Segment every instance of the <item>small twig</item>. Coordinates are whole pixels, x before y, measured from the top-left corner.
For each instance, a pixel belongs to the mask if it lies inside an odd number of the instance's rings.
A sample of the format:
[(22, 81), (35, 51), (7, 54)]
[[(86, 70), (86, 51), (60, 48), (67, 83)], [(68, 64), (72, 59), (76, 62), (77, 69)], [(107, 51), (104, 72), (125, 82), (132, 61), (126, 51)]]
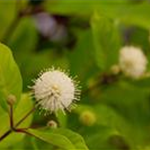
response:
[(32, 108), (20, 121), (15, 125), (15, 128), (19, 126), (30, 114), (32, 114), (35, 109), (36, 108)]
[(101, 83), (102, 82), (96, 82), (95, 84), (82, 91), (81, 95), (87, 95), (85, 94), (89, 93), (89, 91), (93, 90), (98, 87)]
[(14, 129), (14, 125), (13, 116), (13, 105), (10, 105), (10, 128), (13, 129)]
[(102, 85), (105, 86), (103, 85), (108, 85), (117, 81), (119, 76), (118, 75), (110, 74), (104, 74), (106, 73), (102, 74), (96, 78), (95, 77), (95, 81), (97, 78), (97, 82), (96, 82), (92, 85), (86, 89), (82, 91), (84, 92), (81, 93), (81, 95), (85, 95), (89, 93), (91, 91), (97, 88)]
[(10, 125), (11, 129), (9, 130), (0, 137), (0, 141), (1, 141), (5, 138), (13, 131), (18, 132), (22, 132), (27, 133), (25, 130), (29, 128), (24, 128), (16, 129), (16, 127), (20, 125), (31, 113), (35, 110), (35, 108), (31, 109), (18, 123), (14, 126), (13, 115), (13, 108), (11, 104), (10, 106)]
[(13, 131), (9, 130), (7, 132), (0, 137), (0, 141), (1, 141), (6, 137)]
[(9, 130), (0, 137), (0, 141), (1, 141), (9, 135), (12, 131), (17, 132), (22, 132), (27, 133), (25, 130), (29, 128), (24, 128), (16, 129), (16, 127), (20, 125), (31, 113), (35, 110), (35, 108), (31, 109), (18, 123), (14, 126), (13, 115), (13, 107), (14, 106), (10, 105), (10, 128), (12, 129)]
[(13, 130), (14, 128), (14, 115), (13, 106), (16, 101), (16, 97), (13, 95), (9, 95), (7, 99), (7, 102), (10, 109), (9, 110), (9, 115), (10, 125), (10, 129)]
[(16, 132), (20, 133), (24, 133), (29, 135), (33, 135), (25, 130), (27, 129), (19, 128), (21, 129), (15, 129)]
[(16, 129), (16, 132), (21, 133), (25, 133), (26, 134), (34, 137), (41, 140), (39, 137), (29, 132), (25, 129)]

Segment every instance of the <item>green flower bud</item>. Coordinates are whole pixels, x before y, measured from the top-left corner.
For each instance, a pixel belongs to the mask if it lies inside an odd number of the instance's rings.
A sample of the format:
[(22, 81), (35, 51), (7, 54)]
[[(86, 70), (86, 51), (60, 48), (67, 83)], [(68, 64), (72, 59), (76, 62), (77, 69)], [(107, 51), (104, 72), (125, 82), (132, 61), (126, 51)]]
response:
[(13, 105), (16, 101), (16, 97), (14, 95), (10, 94), (7, 99), (7, 103), (10, 105)]
[(86, 110), (87, 111), (83, 111), (81, 114), (79, 120), (80, 118), (81, 123), (87, 126), (93, 126), (96, 122), (96, 117), (94, 113), (92, 111)]
[(57, 124), (54, 120), (50, 120), (47, 124), (47, 126), (53, 128), (57, 128), (58, 125)]

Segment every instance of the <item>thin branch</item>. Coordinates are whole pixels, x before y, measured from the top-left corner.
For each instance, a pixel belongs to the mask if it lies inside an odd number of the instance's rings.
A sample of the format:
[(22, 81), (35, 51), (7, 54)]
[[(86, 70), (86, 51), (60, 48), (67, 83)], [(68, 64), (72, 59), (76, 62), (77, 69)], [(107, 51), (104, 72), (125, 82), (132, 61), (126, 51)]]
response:
[(14, 127), (13, 114), (13, 105), (10, 105), (10, 128), (13, 129)]
[(107, 85), (108, 85), (117, 81), (119, 76), (118, 75), (110, 74), (104, 74), (106, 73), (102, 74), (96, 78), (95, 77), (95, 82), (97, 79), (97, 83), (96, 81), (93, 85), (82, 91), (81, 95), (85, 95), (89, 93), (91, 91), (99, 87), (99, 86), (103, 87), (100, 85), (104, 85), (102, 86)]
[(97, 82), (93, 85), (82, 91), (81, 95), (85, 95), (89, 93), (89, 91), (93, 90), (98, 87), (101, 83), (101, 81), (99, 82)]
[(32, 136), (40, 140), (41, 140), (39, 137), (29, 132), (25, 129), (26, 130), (22, 129), (16, 129), (16, 132), (20, 133), (24, 133), (28, 135)]
[(28, 117), (30, 116), (28, 115), (31, 115), (35, 109), (36, 108), (32, 108), (20, 121), (14, 126), (17, 127)]
[(28, 133), (25, 131), (27, 128), (20, 129), (16, 129), (16, 127), (20, 125), (31, 113), (35, 110), (35, 108), (31, 109), (18, 123), (14, 126), (13, 119), (13, 108), (11, 104), (10, 107), (10, 125), (11, 129), (9, 130), (0, 137), (0, 141), (1, 141), (5, 138), (13, 131), (17, 132), (21, 132)]
[(1, 141), (6, 137), (13, 131), (9, 130), (7, 132), (0, 137), (0, 141)]

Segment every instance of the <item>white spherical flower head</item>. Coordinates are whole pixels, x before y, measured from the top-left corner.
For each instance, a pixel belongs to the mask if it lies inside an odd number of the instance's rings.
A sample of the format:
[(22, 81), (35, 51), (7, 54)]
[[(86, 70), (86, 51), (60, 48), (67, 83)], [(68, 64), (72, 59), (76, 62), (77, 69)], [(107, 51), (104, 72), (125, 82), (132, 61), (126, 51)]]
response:
[(120, 56), (119, 61), (120, 67), (123, 73), (127, 76), (129, 76), (136, 79), (142, 76), (146, 70), (146, 67), (148, 62), (146, 57), (140, 48), (138, 48), (131, 46), (126, 46), (122, 48), (120, 52)]
[(49, 112), (55, 112), (59, 110), (65, 111), (64, 110), (64, 109), (68, 109), (74, 101), (74, 100), (78, 100), (78, 97), (80, 93), (80, 90), (77, 89), (77, 86), (75, 82), (63, 72), (61, 71), (52, 69), (41, 74), (37, 80), (36, 79), (35, 84), (33, 87), (34, 95), (38, 105), (43, 109)]

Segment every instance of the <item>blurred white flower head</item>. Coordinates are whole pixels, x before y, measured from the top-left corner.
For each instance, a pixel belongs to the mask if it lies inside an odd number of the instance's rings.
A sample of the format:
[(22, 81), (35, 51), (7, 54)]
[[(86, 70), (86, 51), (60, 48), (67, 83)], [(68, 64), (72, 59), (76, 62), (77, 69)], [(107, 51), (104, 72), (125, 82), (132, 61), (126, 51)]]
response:
[(39, 78), (35, 80), (35, 83), (33, 87), (32, 86), (33, 92), (33, 94), (35, 98), (37, 103), (40, 107), (48, 112), (58, 112), (56, 111), (61, 110), (64, 112), (65, 109), (69, 109), (71, 105), (72, 107), (74, 103), (74, 101), (79, 100), (80, 92), (80, 91), (77, 87), (77, 83), (72, 79), (65, 73), (59, 70), (50, 69), (40, 74)]
[(135, 79), (139, 78), (145, 73), (147, 65), (148, 62), (146, 57), (140, 48), (135, 47), (131, 46), (127, 46), (123, 47), (120, 51), (120, 54), (119, 63), (121, 71), (127, 76), (131, 77)]

